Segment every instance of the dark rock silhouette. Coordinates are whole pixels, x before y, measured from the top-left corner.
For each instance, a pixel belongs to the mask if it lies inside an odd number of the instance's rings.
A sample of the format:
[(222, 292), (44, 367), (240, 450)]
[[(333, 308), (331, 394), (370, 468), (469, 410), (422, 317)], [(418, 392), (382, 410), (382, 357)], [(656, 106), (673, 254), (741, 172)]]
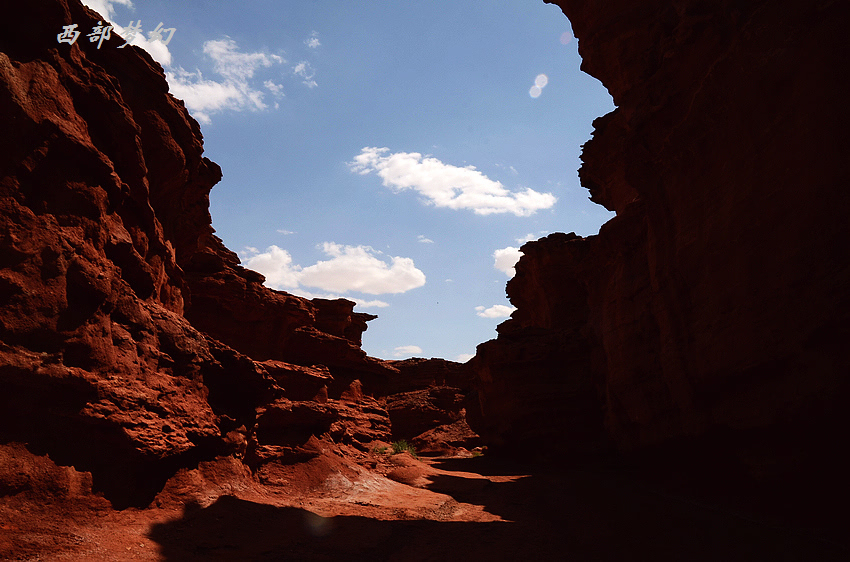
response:
[(850, 8), (838, 2), (584, 2), (565, 0), (557, 2), (572, 22), (585, 71), (603, 81), (618, 108), (595, 121), (593, 137), (584, 147), (580, 175), (593, 200), (618, 213), (592, 237), (556, 234), (526, 245), (506, 292), (518, 310), (499, 329), (499, 338), (481, 345), (471, 363), (477, 378), (479, 409), (469, 414), (470, 424), (491, 443), (511, 448), (553, 444), (569, 459), (605, 449), (652, 461), (669, 471), (717, 481), (716, 487), (757, 488), (802, 515), (798, 499), (823, 516), (823, 503), (831, 515), (845, 496), (846, 457), (840, 447), (847, 422), (849, 357), (844, 350), (850, 334), (850, 194), (845, 187), (848, 170), (847, 94)]

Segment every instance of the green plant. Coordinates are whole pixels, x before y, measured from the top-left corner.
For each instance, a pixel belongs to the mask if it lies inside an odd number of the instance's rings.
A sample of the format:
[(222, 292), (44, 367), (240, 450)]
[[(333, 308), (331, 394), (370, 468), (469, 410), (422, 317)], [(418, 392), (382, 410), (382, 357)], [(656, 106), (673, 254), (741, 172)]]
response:
[(385, 446), (377, 446), (373, 448), (373, 452), (380, 454), (385, 454), (389, 448)]
[(393, 454), (398, 454), (406, 451), (410, 453), (414, 458), (418, 458), (414, 447), (406, 442), (406, 440), (400, 440), (392, 443)]
[(472, 451), (472, 457), (474, 458), (482, 456), (483, 453), (480, 451)]

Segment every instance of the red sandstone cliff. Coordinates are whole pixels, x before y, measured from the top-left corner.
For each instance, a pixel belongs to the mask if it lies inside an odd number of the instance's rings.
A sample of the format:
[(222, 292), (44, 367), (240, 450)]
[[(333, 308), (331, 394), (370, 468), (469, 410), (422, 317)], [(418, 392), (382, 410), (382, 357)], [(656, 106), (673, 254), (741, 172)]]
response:
[(346, 300), (306, 299), (262, 287), (263, 276), (240, 266), (238, 258), (213, 235), (207, 194), (221, 176), (219, 167), (204, 157), (201, 131), (181, 102), (170, 95), (161, 67), (139, 48), (89, 48), (89, 44), (59, 44), (55, 38), (65, 24), (91, 28), (100, 17), (74, 0), (43, 1), (23, 3), (0, 27), (0, 119), (3, 136), (0, 175), (0, 443), (22, 442), (34, 453), (93, 474), (93, 485), (117, 506), (146, 505), (177, 469), (222, 455), (235, 455), (260, 473), (269, 461), (294, 462), (318, 453), (307, 445), (312, 435), (358, 446), (390, 435), (390, 416), (374, 396), (422, 388), (389, 363), (368, 357), (360, 348), (361, 335), (372, 315), (352, 312), (354, 303)]
[(492, 442), (518, 446), (544, 442), (567, 453), (609, 447), (622, 451), (670, 451), (686, 471), (730, 470), (743, 480), (765, 484), (778, 498), (819, 494), (833, 498), (848, 467), (839, 443), (845, 442), (850, 366), (846, 349), (850, 328), (850, 192), (846, 189), (849, 153), (847, 100), (850, 8), (843, 2), (731, 2), (614, 0), (594, 2), (557, 1), (572, 22), (585, 71), (603, 81), (618, 109), (596, 120), (593, 138), (584, 146), (580, 176), (592, 199), (618, 214), (593, 237), (555, 235), (527, 244), (506, 291), (518, 310), (499, 329), (499, 338), (481, 345), (474, 361), (481, 404), (470, 423)]

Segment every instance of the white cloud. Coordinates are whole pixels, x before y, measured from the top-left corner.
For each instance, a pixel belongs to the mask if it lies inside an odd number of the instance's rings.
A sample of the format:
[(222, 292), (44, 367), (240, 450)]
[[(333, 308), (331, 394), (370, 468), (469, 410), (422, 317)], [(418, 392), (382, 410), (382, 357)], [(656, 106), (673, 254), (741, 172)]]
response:
[(463, 363), (465, 363), (471, 359), (476, 355), (474, 354), (460, 354), (456, 356), (455, 361)]
[[(212, 60), (215, 75), (212, 79), (203, 77), (200, 70), (188, 71), (180, 66), (172, 66), (172, 56), (168, 46), (161, 40), (150, 39), (149, 35), (155, 28), (152, 23), (146, 34), (144, 27), (132, 37), (130, 44), (145, 49), (165, 70), (171, 93), (176, 97), (183, 100), (191, 114), (202, 124), (211, 124), (211, 115), (225, 110), (238, 111), (250, 110), (255, 111), (268, 109), (264, 99), (265, 92), (277, 98), (284, 97), (284, 86), (269, 79), (262, 82), (264, 90), (253, 82), (258, 70), (287, 62), (282, 56), (261, 52), (241, 52), (234, 40), (227, 38), (205, 41), (202, 52)], [(131, 30), (115, 23), (115, 6), (120, 5), (132, 9), (132, 0), (83, 0), (84, 4), (97, 11), (114, 26), (113, 33), (127, 39)], [(315, 70), (305, 61), (293, 67), (293, 74), (302, 78), (304, 83), (311, 88), (316, 87)], [(319, 46), (318, 33), (314, 32), (305, 43), (313, 49)], [(174, 28), (177, 36), (180, 32), (173, 22), (164, 22), (162, 26), (167, 29)], [(141, 25), (141, 20), (130, 20), (130, 24)], [(163, 34), (163, 38), (170, 41), (170, 34)], [(279, 104), (275, 102), (273, 106), (279, 109)], [(124, 44), (116, 42), (116, 48)]]
[[(388, 262), (377, 256), (381, 253), (368, 246), (345, 246), (326, 241), (320, 248), (331, 258), (306, 267), (294, 264), (290, 253), (274, 245), (268, 247), (265, 252), (247, 256), (244, 260), (245, 266), (266, 275), (266, 284), (272, 288), (290, 291), (297, 289), (303, 296), (307, 292), (301, 287), (313, 287), (336, 293), (355, 291), (372, 295), (404, 292), (425, 285), (425, 274), (416, 268), (412, 259), (400, 257), (390, 257)], [(376, 300), (362, 300), (362, 306), (383, 307), (389, 304)], [(311, 295), (307, 298), (320, 295)]]
[(82, 3), (86, 6), (96, 11), (110, 22), (115, 22), (114, 5), (122, 5), (128, 8), (133, 8), (132, 0), (82, 0)]
[(408, 345), (404, 346), (395, 347), (393, 355), (396, 357), (399, 357), (418, 354), (422, 354), (422, 350), (419, 346), (413, 345)]
[[(365, 300), (357, 298), (349, 297), (343, 297), (355, 302), (359, 307), (364, 308), (381, 308), (388, 307), (390, 304), (380, 300)], [(325, 298), (339, 298), (334, 296), (335, 297), (322, 297)]]
[(518, 192), (510, 192), (499, 182), (490, 179), (472, 166), (460, 167), (444, 163), (437, 159), (416, 153), (389, 153), (389, 148), (365, 147), (349, 164), (350, 170), (364, 175), (375, 171), (383, 181), (383, 185), (398, 191), (413, 189), (435, 206), (456, 209), (469, 209), (480, 215), (499, 213), (512, 213), (518, 216), (529, 216), (538, 210), (552, 207), (557, 199), (550, 193), (540, 193), (528, 188)]
[(283, 85), (274, 83), (272, 80), (266, 80), (263, 84), (274, 96), (279, 97), (284, 97), (283, 89)]
[(286, 62), (282, 57), (259, 52), (248, 53), (239, 51), (236, 42), (229, 38), (206, 41), (203, 47), (204, 53), (212, 59), (217, 73), (229, 80), (236, 83), (243, 83), (252, 78), (257, 69)]
[[(493, 255), (494, 259), (494, 268), (498, 269), (510, 277), (515, 276), (515, 266), (522, 255), (519, 247), (508, 246), (494, 251)], [(526, 242), (538, 239), (539, 235), (529, 233), (515, 240), (521, 246)], [(547, 231), (541, 231), (541, 234), (545, 234)]]
[(484, 306), (479, 306), (475, 307), (476, 313), (479, 317), (488, 318), (508, 318), (516, 308), (512, 306), (502, 305), (494, 305), (486, 309)]
[[(188, 72), (179, 66), (166, 72), (172, 94), (184, 101), (188, 109), (197, 120), (207, 125), (210, 121), (210, 114), (225, 110), (241, 111), (246, 109), (254, 111), (266, 109), (266, 105), (263, 100), (263, 92), (253, 86), (251, 82), (257, 70), (286, 62), (281, 56), (259, 52), (239, 52), (236, 42), (229, 38), (206, 41), (203, 48), (205, 54), (212, 59), (215, 71), (224, 80), (214, 80), (204, 79), (200, 71)], [(268, 80), (264, 84), (274, 95), (281, 94), (282, 87)]]
[(224, 83), (204, 79), (199, 71), (192, 73), (185, 71), (182, 67), (166, 73), (171, 93), (179, 99), (183, 100), (190, 113), (200, 122), (208, 125), (211, 121), (209, 114), (226, 109), (239, 109), (245, 105), (248, 99), (238, 85), (231, 83)]
[(341, 298), (355, 302), (355, 308), (383, 308), (391, 306), (387, 302), (376, 299), (369, 300), (348, 295), (343, 295), (336, 293), (332, 293), (308, 291), (302, 287), (298, 287), (285, 290), (289, 293), (309, 299), (320, 298), (320, 299), (335, 300)]
[[(138, 34), (130, 41), (130, 45), (139, 46), (148, 52), (154, 60), (158, 62), (165, 68), (170, 66), (172, 62), (172, 57), (169, 48), (163, 41), (157, 40), (152, 40), (145, 38), (143, 34)], [(125, 28), (115, 25), (116, 33), (123, 36)]]
[(308, 39), (303, 42), (310, 48), (318, 48), (321, 44), (318, 38), (319, 34), (315, 31), (313, 31)]
[(425, 284), (425, 274), (416, 268), (412, 259), (400, 257), (390, 257), (390, 264), (377, 257), (378, 252), (368, 246), (344, 246), (330, 242), (322, 244), (322, 250), (332, 259), (319, 262), (302, 270), (300, 278), (301, 284), (326, 290), (343, 292), (352, 290), (369, 294), (401, 293)]
[(294, 75), (302, 77), (304, 84), (311, 88), (315, 87), (319, 84), (314, 80), (315, 72), (308, 61), (301, 61), (294, 67), (292, 71)]
[(493, 254), (494, 260), (494, 267), (503, 272), (509, 277), (513, 277), (515, 274), (515, 266), (522, 255), (522, 253), (518, 247), (508, 247), (495, 250)]
[(301, 271), (301, 267), (292, 263), (291, 254), (275, 245), (271, 245), (264, 253), (257, 254), (245, 260), (245, 266), (261, 273), (266, 277), (266, 284), (271, 288), (286, 290), (298, 288)]
[[(378, 299), (368, 300), (348, 295), (341, 295), (337, 293), (316, 292), (307, 290), (302, 287), (294, 287), (290, 288), (278, 287), (271, 287), (278, 290), (283, 290), (294, 295), (308, 299), (321, 298), (319, 299), (335, 300), (341, 298), (355, 302), (355, 308), (379, 308), (390, 307), (389, 303)], [(270, 286), (267, 280), (266, 285)]]
[(294, 234), (296, 232), (283, 229), (277, 229), (276, 233), (277, 232), (286, 235)]
[(426, 243), (430, 244), (435, 242), (434, 241), (428, 238), (423, 235), (419, 235), (417, 238), (420, 243)]

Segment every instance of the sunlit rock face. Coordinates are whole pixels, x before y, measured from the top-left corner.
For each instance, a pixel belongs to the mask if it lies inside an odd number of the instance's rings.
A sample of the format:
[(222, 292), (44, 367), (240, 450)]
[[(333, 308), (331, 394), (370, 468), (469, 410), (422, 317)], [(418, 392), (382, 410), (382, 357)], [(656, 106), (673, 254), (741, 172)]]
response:
[[(118, 507), (147, 505), (175, 471), (221, 455), (269, 460), (264, 447), (287, 446), (287, 457), (309, 456), (302, 447), (314, 432), (359, 447), (368, 439), (389, 438), (389, 417), (378, 405), (362, 416), (340, 400), (357, 398), (359, 412), (393, 387), (400, 370), (361, 351), (361, 335), (372, 315), (353, 312), (354, 303), (346, 300), (305, 299), (264, 288), (262, 275), (241, 267), (237, 258), (212, 232), (208, 193), (222, 175), (218, 166), (204, 157), (201, 131), (181, 102), (170, 95), (163, 71), (142, 49), (59, 43), (57, 37), (67, 24), (90, 30), (101, 17), (74, 0), (38, 0), (22, 4), (0, 26), (0, 283), (0, 443), (23, 443), (35, 454), (93, 475), (92, 486)], [(297, 429), (281, 444), (274, 433), (292, 411)], [(264, 432), (257, 436), (257, 419), (264, 420)]]
[(583, 239), (560, 235), (527, 244), (507, 293), (518, 310), (501, 328), (498, 339), (481, 345), (472, 364), (478, 374), (479, 408), (470, 423), (493, 442), (528, 448), (554, 438), (561, 429), (568, 451), (612, 447), (620, 451), (659, 451), (675, 443), (695, 450), (692, 465), (725, 466), (761, 482), (832, 486), (841, 465), (835, 448), (847, 423), (850, 317), (850, 193), (846, 188), (848, 154), (846, 97), (848, 44), (846, 36), (850, 7), (840, 2), (557, 1), (572, 23), (585, 71), (603, 81), (618, 109), (596, 120), (593, 137), (584, 147), (580, 175), (593, 200), (618, 213), (596, 235)]
[[(236, 401), (218, 410), (209, 403), (210, 379), (219, 377), (216, 353), (237, 357), (234, 352), (208, 340), (183, 318), (187, 292), (178, 258), (197, 250), (211, 231), (205, 205), (207, 191), (221, 177), (217, 166), (203, 157), (200, 132), (181, 104), (167, 94), (167, 84), (158, 65), (138, 49), (90, 49), (56, 42), (65, 24), (95, 25), (99, 17), (76, 2), (30, 2), (3, 25), (0, 47), (0, 102), (4, 148), (0, 160), (0, 360), (2, 440), (23, 441), (56, 460), (95, 473), (94, 485), (124, 505), (150, 495), (166, 473), (199, 454), (209, 454), (220, 445), (220, 416), (232, 406), (245, 411)], [(246, 391), (260, 376), (251, 366), (239, 373)], [(20, 17), (39, 26), (18, 26), (10, 21)]]

